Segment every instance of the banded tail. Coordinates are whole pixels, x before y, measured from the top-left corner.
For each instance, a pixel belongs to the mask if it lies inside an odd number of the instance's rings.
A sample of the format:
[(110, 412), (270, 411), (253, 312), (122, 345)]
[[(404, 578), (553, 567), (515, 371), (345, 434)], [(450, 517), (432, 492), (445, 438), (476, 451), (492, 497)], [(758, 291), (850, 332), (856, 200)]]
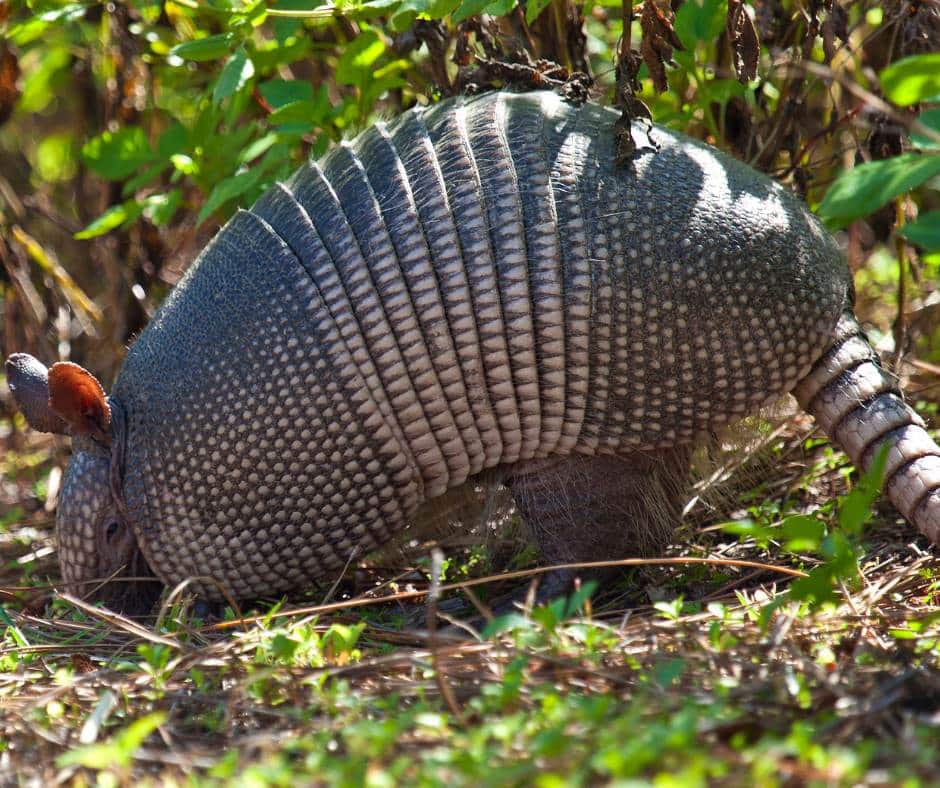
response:
[(935, 544), (940, 544), (940, 448), (925, 431), (923, 421), (903, 400), (898, 384), (881, 366), (877, 355), (851, 312), (846, 312), (837, 324), (833, 343), (794, 390), (794, 394), (803, 408), (813, 415), (817, 422), (834, 441), (842, 446), (857, 467), (868, 470), (882, 445), (889, 444), (883, 487), (900, 513)]

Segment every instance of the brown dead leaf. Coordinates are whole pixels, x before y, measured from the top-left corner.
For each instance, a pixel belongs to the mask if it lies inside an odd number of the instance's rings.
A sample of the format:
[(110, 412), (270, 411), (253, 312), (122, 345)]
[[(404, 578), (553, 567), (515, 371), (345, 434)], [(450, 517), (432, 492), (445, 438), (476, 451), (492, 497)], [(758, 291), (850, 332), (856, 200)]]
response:
[(4, 124), (12, 113), (20, 94), (17, 84), (20, 72), (17, 58), (15, 52), (0, 43), (0, 125)]
[(667, 82), (665, 64), (672, 64), (672, 56), (673, 50), (683, 51), (683, 47), (674, 29), (674, 13), (669, 0), (645, 0), (640, 19), (642, 34), (641, 55), (648, 68), (656, 91), (662, 93), (667, 89)]
[(95, 664), (87, 655), (80, 653), (74, 653), (71, 657), (72, 666), (76, 673), (82, 674), (94, 672), (97, 668)]
[(757, 32), (746, 4), (740, 0), (728, 0), (727, 31), (730, 45), (732, 50), (735, 72), (739, 81), (744, 84), (756, 78), (760, 51), (760, 46)]

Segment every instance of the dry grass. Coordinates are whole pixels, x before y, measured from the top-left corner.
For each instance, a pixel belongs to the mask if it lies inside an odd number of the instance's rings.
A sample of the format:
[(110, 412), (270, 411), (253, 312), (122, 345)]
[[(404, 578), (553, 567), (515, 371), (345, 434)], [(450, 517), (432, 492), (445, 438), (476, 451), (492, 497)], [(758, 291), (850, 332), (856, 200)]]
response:
[[(660, 737), (643, 746), (662, 750), (653, 762), (634, 764), (637, 777), (683, 773), (683, 757), (691, 757), (702, 780), (732, 784), (892, 784), (903, 776), (929, 783), (935, 778), (936, 738), (940, 733), (940, 585), (936, 555), (893, 515), (882, 516), (867, 538), (862, 578), (851, 590), (843, 586), (840, 604), (809, 616), (794, 603), (780, 607), (761, 626), (761, 612), (789, 583), (774, 565), (810, 569), (815, 561), (728, 538), (714, 527), (730, 513), (698, 507), (689, 518), (686, 544), (673, 550), (674, 564), (634, 568), (630, 582), (598, 592), (578, 619), (538, 611), (484, 641), (453, 629), (402, 628), (401, 622), (421, 617), (422, 572), (410, 572), (376, 593), (341, 584), (336, 602), (324, 607), (298, 604), (258, 616), (204, 624), (176, 605), (157, 621), (132, 622), (41, 586), (43, 577), (55, 578), (49, 518), (30, 491), (48, 468), (48, 447), (31, 438), (6, 460), (21, 463), (3, 486), (3, 640), (0, 656), (0, 771), (11, 784), (109, 783), (177, 782), (195, 774), (250, 784), (393, 782), (526, 783), (550, 772), (589, 782), (604, 781), (619, 772), (598, 760), (605, 729), (629, 719)], [(821, 445), (806, 454), (801, 434), (776, 440), (775, 462), (749, 464), (761, 507), (772, 514), (786, 498), (799, 510), (844, 491), (843, 465)], [(502, 743), (492, 727), (520, 716), (541, 732)], [(459, 757), (475, 737), (486, 741), (487, 763), (470, 766)], [(566, 738), (566, 746), (539, 754), (546, 727)], [(546, 696), (572, 708), (557, 725), (546, 715)], [(599, 697), (611, 703), (598, 725), (583, 703)], [(142, 742), (125, 734), (143, 717)], [(668, 726), (689, 718), (685, 740)]]

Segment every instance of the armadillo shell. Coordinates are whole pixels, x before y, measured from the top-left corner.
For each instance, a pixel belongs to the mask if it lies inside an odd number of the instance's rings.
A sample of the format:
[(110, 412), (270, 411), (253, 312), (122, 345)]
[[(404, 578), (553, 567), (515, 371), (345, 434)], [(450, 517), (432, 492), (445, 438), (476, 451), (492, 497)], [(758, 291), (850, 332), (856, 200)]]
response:
[[(126, 501), (150, 566), (167, 582), (210, 575), (242, 598), (333, 579), (344, 566), (406, 526), (418, 505), (490, 467), (552, 454), (613, 452), (685, 445), (717, 424), (742, 416), (792, 388), (827, 346), (833, 327), (850, 299), (850, 277), (835, 243), (799, 201), (769, 179), (715, 150), (664, 128), (634, 129), (638, 154), (622, 168), (614, 166), (614, 112), (592, 105), (570, 106), (551, 93), (493, 93), (408, 112), (393, 124), (377, 126), (301, 170), (230, 220), (194, 264), (131, 350), (112, 394), (127, 412)], [(218, 590), (207, 582), (202, 592), (217, 598)]]

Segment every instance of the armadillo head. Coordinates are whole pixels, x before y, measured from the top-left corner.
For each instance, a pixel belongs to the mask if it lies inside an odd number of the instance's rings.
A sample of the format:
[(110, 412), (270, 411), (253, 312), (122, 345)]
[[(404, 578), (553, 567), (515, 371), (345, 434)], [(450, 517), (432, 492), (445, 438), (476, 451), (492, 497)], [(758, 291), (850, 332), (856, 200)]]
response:
[(17, 403), (30, 425), (37, 430), (70, 435), (73, 439), (73, 455), (65, 476), (56, 517), (56, 528), (62, 577), (70, 593), (92, 601), (103, 601), (109, 608), (128, 613), (147, 613), (161, 590), (142, 555), (134, 531), (124, 513), (121, 490), (123, 444), (122, 413), (118, 403), (107, 400), (98, 381), (84, 369), (72, 363), (56, 363), (49, 369), (28, 354), (14, 354), (6, 362), (7, 381)]

